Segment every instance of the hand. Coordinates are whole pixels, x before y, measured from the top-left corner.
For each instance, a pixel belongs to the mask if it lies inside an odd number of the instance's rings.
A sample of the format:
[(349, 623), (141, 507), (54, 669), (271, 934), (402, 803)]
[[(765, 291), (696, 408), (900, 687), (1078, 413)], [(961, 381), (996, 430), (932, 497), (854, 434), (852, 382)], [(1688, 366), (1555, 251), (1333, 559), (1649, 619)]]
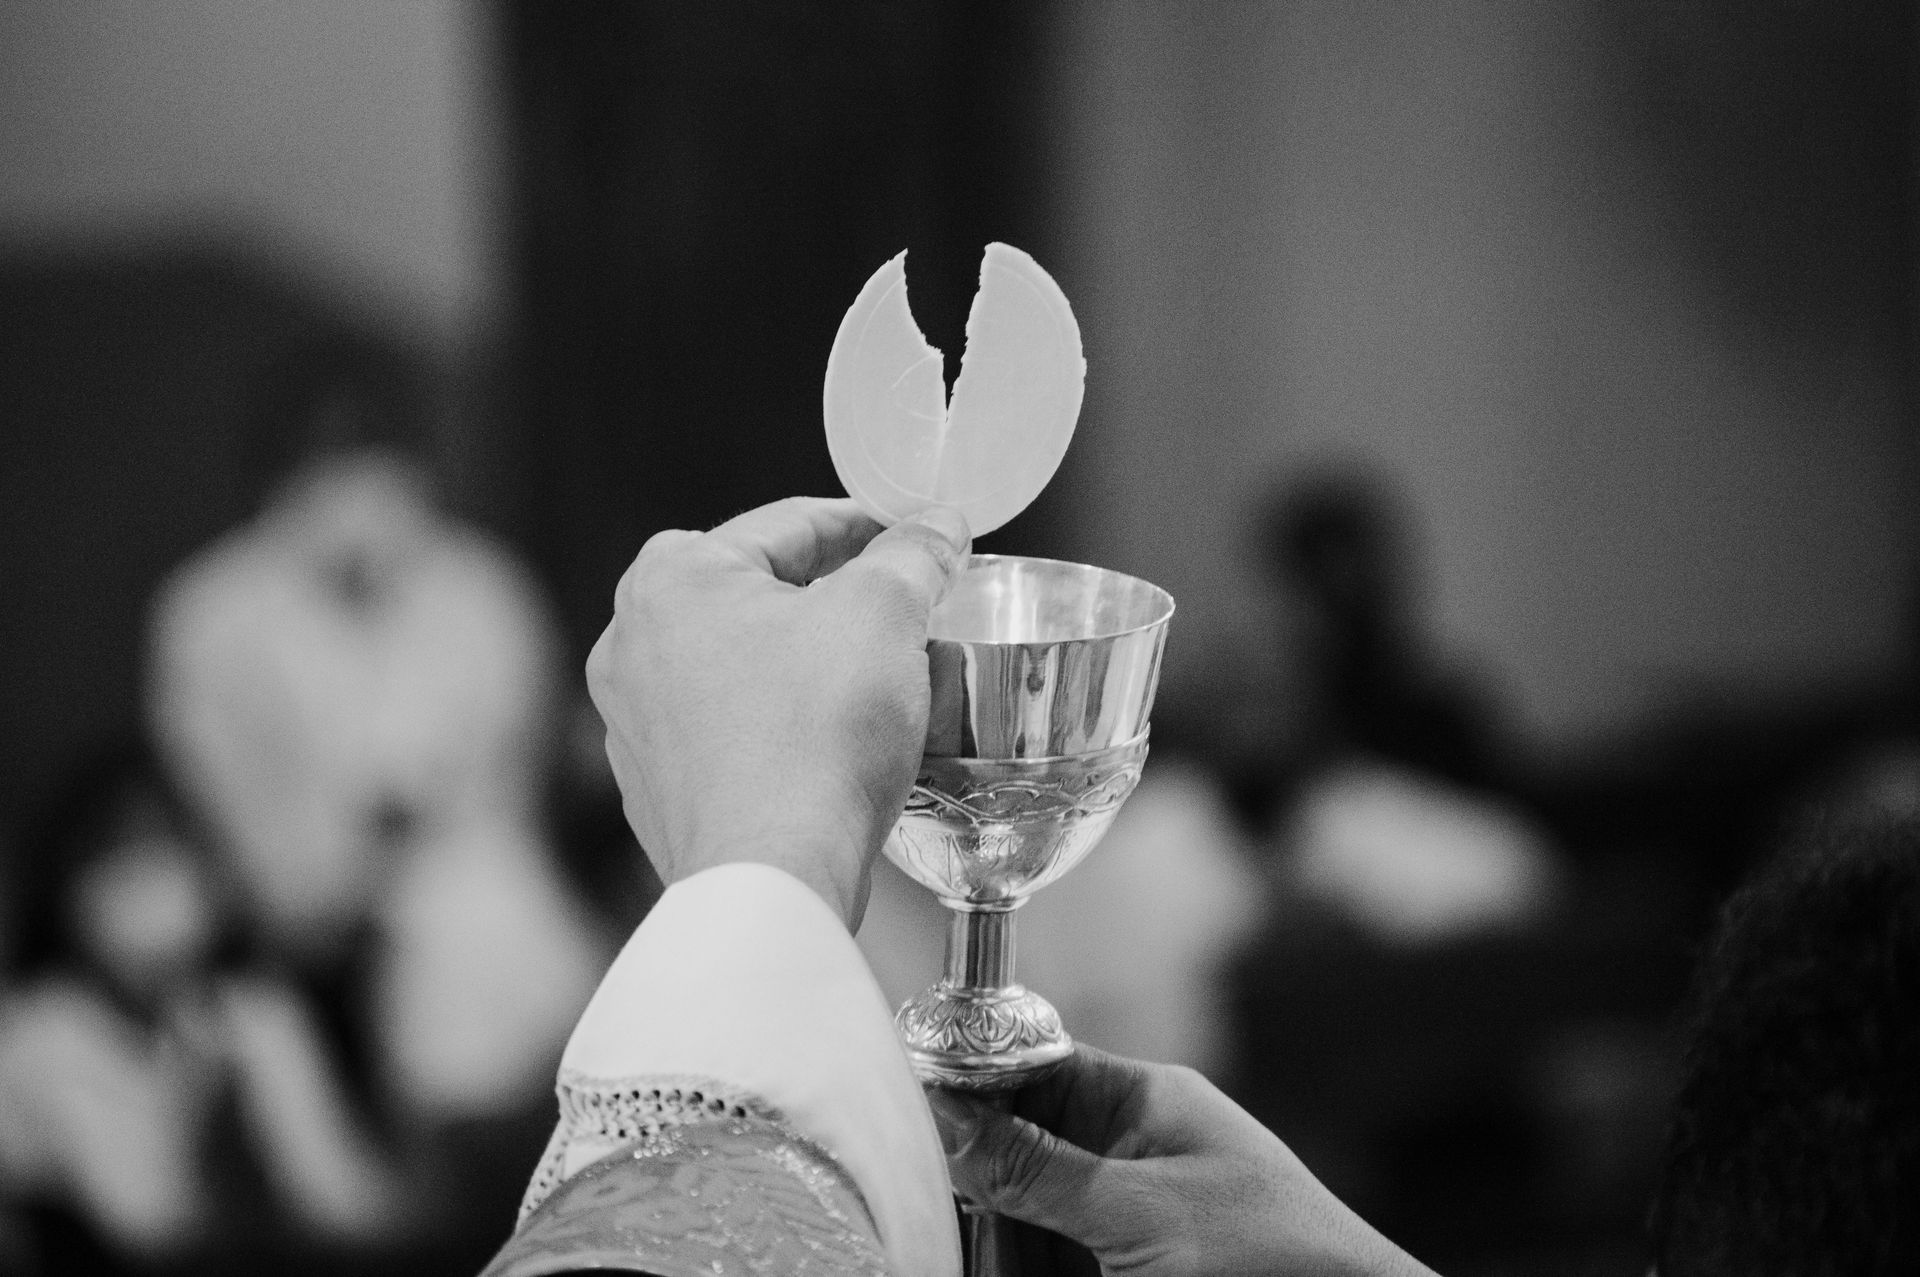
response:
[(795, 498), (752, 510), (709, 532), (663, 531), (646, 544), (619, 584), (614, 618), (587, 661), (588, 687), (608, 729), (607, 748), (629, 823), (666, 885), (722, 862), (761, 861), (785, 869), (813, 887), (855, 929), (864, 910), (871, 862), (903, 808), (923, 754), (930, 692), (926, 645), (929, 614), (965, 560), (969, 535), (961, 515), (935, 507), (884, 532), (851, 501)]
[(1387, 1274), (1404, 1277), (1431, 1273), (1381, 1236), (1323, 1187), (1282, 1142), (1193, 1070), (1138, 1062), (1082, 1047), (1054, 1074), (1016, 1097), (1014, 1114), (946, 1090), (929, 1094), (957, 1193), (997, 1212), (1050, 1230), (1087, 1248), (1104, 1274), (1181, 1277), (1193, 1274)]

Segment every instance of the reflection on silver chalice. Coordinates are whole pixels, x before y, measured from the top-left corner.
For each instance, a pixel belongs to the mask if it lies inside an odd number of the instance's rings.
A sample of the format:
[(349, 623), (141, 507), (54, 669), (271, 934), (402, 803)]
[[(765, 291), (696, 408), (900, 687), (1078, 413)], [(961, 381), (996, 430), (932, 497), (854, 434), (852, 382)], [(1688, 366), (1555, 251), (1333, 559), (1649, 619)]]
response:
[(1137, 578), (1081, 564), (1020, 557), (974, 556), (932, 618), (929, 644), (932, 702), (926, 757), (904, 813), (884, 848), (888, 858), (953, 910), (944, 978), (900, 1007), (895, 1020), (921, 1081), (969, 1091), (1010, 1092), (1038, 1079), (1070, 1055), (1074, 1045), (1050, 1003), (1014, 981), (1014, 913), (1031, 894), (1071, 870), (1098, 842), (1139, 778), (1147, 750), (1147, 727), (1173, 600), (1165, 591)]

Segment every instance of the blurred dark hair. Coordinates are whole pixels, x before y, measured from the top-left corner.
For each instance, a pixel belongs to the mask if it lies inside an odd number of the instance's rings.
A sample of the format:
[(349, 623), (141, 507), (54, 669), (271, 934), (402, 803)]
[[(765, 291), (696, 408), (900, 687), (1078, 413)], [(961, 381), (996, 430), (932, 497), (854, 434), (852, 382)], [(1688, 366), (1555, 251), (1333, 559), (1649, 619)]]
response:
[(87, 868), (112, 849), (134, 821), (151, 816), (195, 846), (193, 823), (150, 748), (140, 740), (128, 740), (106, 746), (78, 764), (25, 828), (5, 898), (14, 937), (10, 965), (21, 976), (30, 977), (60, 966), (90, 966), (75, 929), (73, 884)]
[(1694, 983), (1692, 1035), (1652, 1216), (1659, 1277), (1734, 1274), (1913, 1274), (1920, 1271), (1920, 823), (1888, 820), (1820, 828), (1774, 862), (1727, 904)]
[(432, 390), (424, 363), (396, 341), (345, 331), (307, 342), (262, 369), (257, 378), (251, 415), (251, 482), (256, 498), (264, 497), (300, 465), (317, 457), (374, 446), (417, 455), (426, 449)]
[(1386, 477), (1355, 465), (1323, 468), (1271, 495), (1261, 517), (1261, 534), (1270, 569), (1343, 611), (1364, 611), (1384, 605), (1403, 585), (1410, 548), (1402, 499)]

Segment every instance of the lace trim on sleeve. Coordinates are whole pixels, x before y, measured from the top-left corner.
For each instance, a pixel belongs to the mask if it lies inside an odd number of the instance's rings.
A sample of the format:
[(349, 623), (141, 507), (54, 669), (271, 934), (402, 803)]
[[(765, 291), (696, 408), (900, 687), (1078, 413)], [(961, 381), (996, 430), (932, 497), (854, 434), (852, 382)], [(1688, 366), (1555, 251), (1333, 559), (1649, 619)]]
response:
[[(542, 1277), (596, 1271), (658, 1274), (662, 1277), (888, 1277), (892, 1272), (865, 1199), (846, 1172), (825, 1150), (766, 1118), (725, 1115), (667, 1126), (563, 1179), (505, 1243), (482, 1277)], [(701, 1111), (713, 1114), (710, 1098)]]
[(556, 1086), (560, 1118), (523, 1197), (516, 1223), (523, 1223), (561, 1182), (612, 1153), (628, 1147), (657, 1144), (666, 1133), (685, 1126), (729, 1119), (755, 1118), (787, 1131), (783, 1115), (751, 1094), (714, 1079), (685, 1076), (654, 1076), (620, 1079), (593, 1078), (572, 1070), (561, 1070)]

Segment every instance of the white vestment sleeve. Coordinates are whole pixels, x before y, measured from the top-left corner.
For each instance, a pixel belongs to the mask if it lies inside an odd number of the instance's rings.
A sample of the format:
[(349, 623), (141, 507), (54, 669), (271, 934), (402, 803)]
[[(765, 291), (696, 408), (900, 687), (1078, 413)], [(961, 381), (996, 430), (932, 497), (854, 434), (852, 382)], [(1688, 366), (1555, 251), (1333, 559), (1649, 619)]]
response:
[(890, 1263), (900, 1275), (958, 1277), (961, 1258), (951, 1190), (937, 1133), (876, 983), (845, 925), (812, 890), (782, 870), (739, 862), (704, 871), (669, 887), (613, 963), (574, 1030), (562, 1061), (562, 1078), (612, 1082), (653, 1077), (707, 1078), (722, 1082), (778, 1111), (795, 1130), (817, 1142), (843, 1166), (866, 1198)]

